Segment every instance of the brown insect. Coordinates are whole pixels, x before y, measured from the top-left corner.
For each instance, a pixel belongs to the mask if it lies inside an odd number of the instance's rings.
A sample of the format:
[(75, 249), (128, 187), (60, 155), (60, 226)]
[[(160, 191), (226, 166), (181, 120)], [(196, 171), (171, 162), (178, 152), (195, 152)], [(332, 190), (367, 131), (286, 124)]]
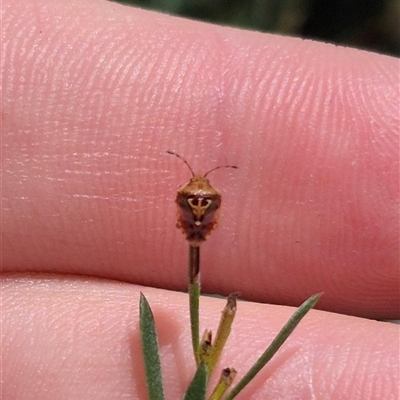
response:
[(235, 166), (229, 165), (215, 167), (203, 175), (196, 175), (186, 160), (179, 155), (171, 151), (166, 152), (181, 159), (188, 167), (192, 174), (190, 181), (178, 190), (176, 199), (177, 207), (177, 228), (182, 231), (191, 246), (196, 247), (206, 240), (213, 230), (217, 227), (219, 214), (219, 210), (221, 203), (221, 195), (219, 191), (214, 188), (206, 178), (209, 173), (221, 168), (238, 168)]

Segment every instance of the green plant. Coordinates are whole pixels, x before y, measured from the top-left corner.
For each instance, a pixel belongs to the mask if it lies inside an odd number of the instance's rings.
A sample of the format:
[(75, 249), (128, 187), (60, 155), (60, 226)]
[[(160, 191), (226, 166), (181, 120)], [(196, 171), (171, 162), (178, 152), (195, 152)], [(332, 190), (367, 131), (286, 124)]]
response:
[[(184, 396), (184, 400), (205, 400), (208, 382), (222, 353), (230, 332), (236, 314), (238, 293), (234, 293), (228, 296), (226, 305), (222, 313), (216, 335), (213, 341), (211, 330), (206, 329), (200, 341), (199, 328), (200, 266), (200, 246), (217, 226), (219, 209), (221, 202), (221, 195), (216, 189), (212, 187), (206, 177), (208, 173), (220, 167), (215, 168), (204, 175), (196, 175), (186, 161), (182, 159), (192, 172), (192, 178), (188, 183), (178, 190), (176, 202), (178, 206), (178, 220), (177, 227), (181, 229), (189, 243), (188, 284), (192, 346), (197, 368), (196, 372)], [(208, 400), (233, 400), (261, 370), (279, 349), (304, 317), (317, 302), (321, 294), (315, 294), (308, 299), (297, 309), (272, 342), (249, 370), (234, 387), (230, 388), (236, 375), (236, 371), (233, 367), (223, 369), (217, 384)], [(164, 394), (161, 375), (161, 367), (154, 319), (149, 305), (144, 295), (140, 296), (140, 329), (148, 392), (150, 400), (164, 400)], [(181, 158), (177, 153), (167, 152)], [(225, 166), (235, 168), (235, 166)]]

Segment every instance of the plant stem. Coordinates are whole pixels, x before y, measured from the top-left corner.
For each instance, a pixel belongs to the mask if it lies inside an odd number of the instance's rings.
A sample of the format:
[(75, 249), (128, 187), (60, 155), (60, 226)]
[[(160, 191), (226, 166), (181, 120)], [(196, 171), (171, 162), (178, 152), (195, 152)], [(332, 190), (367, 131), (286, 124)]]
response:
[(216, 335), (211, 347), (209, 354), (205, 358), (205, 362), (207, 367), (208, 377), (210, 377), (221, 355), (227, 340), (231, 331), (231, 327), (236, 313), (237, 305), (236, 301), (239, 294), (237, 293), (231, 293), (227, 299), (227, 303), (221, 315), (220, 321)]
[(190, 322), (191, 328), (192, 344), (194, 355), (196, 362), (197, 367), (200, 363), (199, 350), (199, 308), (200, 286), (199, 273), (200, 275), (200, 247), (198, 246), (194, 247), (189, 244), (189, 253), (188, 276), (189, 283), (188, 286), (190, 309)]
[(225, 368), (221, 373), (221, 375), (216, 387), (211, 395), (208, 400), (220, 400), (226, 391), (231, 385), (235, 377), (237, 372), (234, 368)]

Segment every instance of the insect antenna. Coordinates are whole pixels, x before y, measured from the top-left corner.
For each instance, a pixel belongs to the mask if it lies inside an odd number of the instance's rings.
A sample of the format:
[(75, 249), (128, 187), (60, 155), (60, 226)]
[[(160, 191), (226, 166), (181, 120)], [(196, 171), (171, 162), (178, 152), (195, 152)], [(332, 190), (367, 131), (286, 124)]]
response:
[(167, 153), (175, 156), (182, 160), (188, 167), (191, 172), (193, 177), (195, 176), (195, 174), (193, 170), (187, 161), (182, 157), (178, 154), (172, 151), (168, 151), (170, 150), (166, 151)]
[(239, 167), (232, 165), (226, 165), (224, 166), (219, 166), (212, 169), (207, 172), (204, 176), (205, 177), (210, 173), (218, 169), (223, 168), (232, 168), (236, 169)]

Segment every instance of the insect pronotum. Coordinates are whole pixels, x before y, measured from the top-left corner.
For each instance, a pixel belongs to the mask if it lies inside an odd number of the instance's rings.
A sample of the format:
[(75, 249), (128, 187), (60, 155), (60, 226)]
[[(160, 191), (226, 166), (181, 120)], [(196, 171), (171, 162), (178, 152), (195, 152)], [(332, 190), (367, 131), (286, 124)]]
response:
[(237, 168), (237, 166), (229, 165), (215, 167), (203, 175), (195, 174), (192, 168), (184, 158), (171, 150), (166, 152), (181, 159), (188, 167), (192, 174), (190, 181), (178, 190), (176, 199), (177, 207), (177, 228), (182, 231), (191, 246), (197, 247), (206, 240), (213, 230), (217, 227), (220, 207), (221, 203), (221, 195), (219, 191), (212, 186), (206, 176), (216, 170), (222, 168)]

